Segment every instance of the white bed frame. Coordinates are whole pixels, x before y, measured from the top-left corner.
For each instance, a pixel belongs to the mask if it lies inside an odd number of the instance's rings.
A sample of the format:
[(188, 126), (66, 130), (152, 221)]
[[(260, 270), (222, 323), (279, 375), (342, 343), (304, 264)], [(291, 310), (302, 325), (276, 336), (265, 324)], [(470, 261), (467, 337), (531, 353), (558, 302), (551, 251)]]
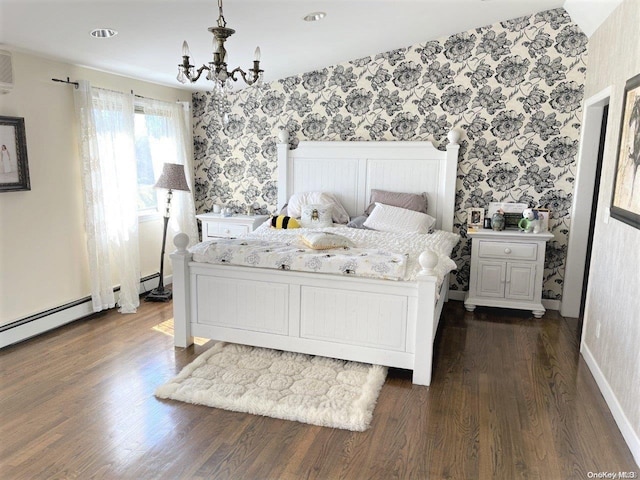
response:
[[(438, 260), (433, 252), (424, 252), (419, 259), (422, 269), (416, 281), (406, 282), (200, 263), (193, 262), (187, 247), (188, 238), (180, 233), (174, 240), (177, 250), (171, 256), (173, 264), (173, 300), (176, 347), (186, 347), (192, 344), (194, 336), (217, 340), (323, 356), (413, 370), (413, 384), (429, 385), (431, 380), (433, 345), (441, 311), (448, 294), (448, 277), (442, 285), (436, 302), (436, 279), (432, 270)], [(293, 193), (309, 191), (328, 191), (335, 194), (351, 216), (361, 215), (368, 204), (371, 188), (415, 193), (428, 192), (429, 214), (437, 219), (436, 228), (451, 231), (453, 226), (456, 176), (459, 146), (457, 133), (451, 131), (446, 152), (439, 151), (429, 142), (301, 142), (296, 150), (288, 150), (287, 138), (281, 138), (278, 147), (278, 206), (282, 207)]]

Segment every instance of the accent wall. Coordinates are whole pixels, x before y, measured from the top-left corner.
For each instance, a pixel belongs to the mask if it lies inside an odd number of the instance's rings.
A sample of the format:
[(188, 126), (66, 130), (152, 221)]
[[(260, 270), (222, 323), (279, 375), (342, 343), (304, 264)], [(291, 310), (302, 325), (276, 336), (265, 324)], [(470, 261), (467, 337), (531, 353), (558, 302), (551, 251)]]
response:
[(470, 244), (466, 237), (467, 208), (488, 206), (488, 202), (521, 202), (552, 210), (550, 228), (556, 238), (548, 244), (543, 298), (561, 300), (578, 142), (586, 67), (587, 38), (561, 8), (474, 29), (401, 49), (362, 58), (228, 94), (224, 100), (214, 93), (197, 93), (193, 95), (196, 201), (198, 213), (208, 212), (216, 202), (243, 213), (248, 206), (260, 213), (277, 212), (276, 138), (280, 128), (288, 131), (292, 149), (302, 140), (364, 140), (373, 141), (428, 140), (444, 150), (447, 132), (454, 128), (461, 132), (461, 159), (459, 164), (454, 229), (464, 237), (453, 254), (458, 267), (451, 288), (459, 291), (468, 289)]

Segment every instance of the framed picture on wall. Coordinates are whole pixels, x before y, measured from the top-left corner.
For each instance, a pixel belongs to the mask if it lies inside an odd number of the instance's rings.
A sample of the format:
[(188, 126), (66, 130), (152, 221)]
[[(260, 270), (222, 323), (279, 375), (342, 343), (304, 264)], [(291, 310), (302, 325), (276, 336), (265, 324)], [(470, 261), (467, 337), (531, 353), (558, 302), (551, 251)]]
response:
[(16, 117), (0, 117), (0, 192), (26, 190), (30, 190), (30, 184), (28, 166), (24, 118)]
[(640, 162), (640, 73), (626, 82), (622, 117), (618, 147), (614, 186), (611, 207), (611, 216), (614, 218), (640, 229), (640, 176), (639, 172)]

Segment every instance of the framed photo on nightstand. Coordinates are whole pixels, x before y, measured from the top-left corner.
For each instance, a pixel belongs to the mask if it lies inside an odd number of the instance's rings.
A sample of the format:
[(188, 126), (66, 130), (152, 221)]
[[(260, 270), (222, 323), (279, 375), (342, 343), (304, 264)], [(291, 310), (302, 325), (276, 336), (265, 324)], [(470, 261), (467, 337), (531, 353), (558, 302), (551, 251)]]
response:
[(484, 215), (484, 208), (469, 208), (468, 211), (467, 224), (468, 228), (479, 229), (483, 227)]
[(535, 210), (537, 211), (540, 228), (540, 232), (548, 232), (549, 230), (550, 210), (545, 208), (536, 208)]

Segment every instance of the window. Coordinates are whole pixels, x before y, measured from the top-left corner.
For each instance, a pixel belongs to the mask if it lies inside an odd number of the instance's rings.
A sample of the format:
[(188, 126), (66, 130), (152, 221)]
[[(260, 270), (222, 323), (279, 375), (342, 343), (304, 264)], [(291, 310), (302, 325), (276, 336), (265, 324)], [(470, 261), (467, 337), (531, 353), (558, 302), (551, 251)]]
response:
[[(138, 210), (139, 216), (152, 216), (162, 211), (164, 199), (159, 197), (159, 191), (154, 186), (162, 171), (164, 161), (170, 161), (165, 157), (168, 151), (162, 151), (162, 147), (167, 147), (167, 137), (164, 133), (166, 129), (168, 119), (164, 116), (145, 113), (144, 107), (136, 105), (135, 112), (135, 143), (137, 166), (138, 200)], [(170, 148), (171, 152), (175, 148)]]
[(162, 169), (155, 166), (152, 158), (148, 132), (147, 121), (152, 121), (151, 116), (146, 116), (142, 108), (136, 106), (135, 119), (135, 145), (137, 165), (138, 201), (138, 209), (139, 215), (146, 215), (153, 214), (159, 211), (158, 204), (158, 196), (154, 185)]

